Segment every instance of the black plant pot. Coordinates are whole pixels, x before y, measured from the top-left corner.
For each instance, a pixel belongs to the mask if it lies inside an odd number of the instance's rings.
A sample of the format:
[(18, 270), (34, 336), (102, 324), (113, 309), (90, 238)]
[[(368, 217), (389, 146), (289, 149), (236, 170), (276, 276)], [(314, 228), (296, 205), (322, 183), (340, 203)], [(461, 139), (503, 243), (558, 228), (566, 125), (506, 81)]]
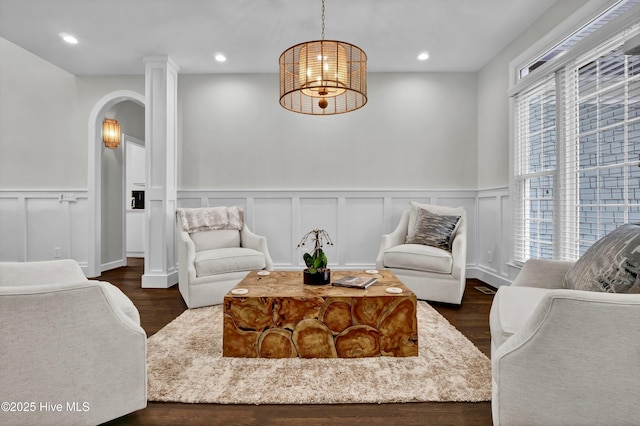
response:
[(304, 284), (313, 285), (324, 285), (329, 284), (331, 280), (330, 275), (331, 272), (330, 269), (325, 269), (327, 270), (321, 272), (319, 271), (311, 275), (308, 270), (303, 270), (303, 280)]

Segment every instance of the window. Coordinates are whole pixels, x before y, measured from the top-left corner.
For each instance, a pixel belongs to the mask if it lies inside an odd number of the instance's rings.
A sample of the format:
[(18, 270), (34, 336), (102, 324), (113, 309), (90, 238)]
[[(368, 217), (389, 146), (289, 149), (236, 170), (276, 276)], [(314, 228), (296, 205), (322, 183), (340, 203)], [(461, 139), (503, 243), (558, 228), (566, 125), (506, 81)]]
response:
[(634, 23), (617, 35), (610, 37), (581, 55), (567, 59), (541, 79), (523, 87), (514, 95), (513, 110), (514, 133), (513, 144), (514, 261), (523, 262), (529, 258), (575, 260), (585, 252), (595, 241), (624, 223), (640, 221), (640, 56), (625, 56), (623, 50), (624, 41), (639, 33), (639, 25)]
[(640, 0), (623, 0), (615, 3), (610, 7), (566, 38), (533, 60), (527, 65), (518, 70), (519, 77), (523, 78), (531, 72), (542, 65), (569, 50), (573, 46), (589, 35), (624, 13), (626, 13), (636, 5), (640, 4)]
[(580, 256), (595, 241), (624, 223), (640, 221), (639, 179), (640, 175), (640, 140), (638, 132), (640, 128), (640, 83), (638, 72), (640, 61), (638, 56), (625, 56), (620, 44), (610, 51), (596, 58), (591, 58), (576, 67), (578, 86), (577, 90), (578, 122), (576, 140), (578, 144), (577, 177), (579, 192), (577, 208), (579, 216), (579, 252)]
[(517, 132), (516, 145), (515, 184), (516, 198), (520, 200), (515, 212), (517, 217), (515, 230), (518, 237), (516, 241), (523, 243), (518, 249), (522, 258), (553, 258), (553, 233), (554, 179), (556, 172), (556, 109), (555, 80), (551, 78), (522, 95), (516, 97), (516, 120)]

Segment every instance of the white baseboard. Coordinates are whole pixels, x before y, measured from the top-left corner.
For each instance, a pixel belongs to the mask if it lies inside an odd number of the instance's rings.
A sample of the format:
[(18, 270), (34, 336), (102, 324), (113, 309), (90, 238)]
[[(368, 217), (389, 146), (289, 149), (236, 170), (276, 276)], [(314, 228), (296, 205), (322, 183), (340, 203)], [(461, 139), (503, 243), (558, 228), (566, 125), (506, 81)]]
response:
[(120, 259), (118, 260), (106, 263), (101, 265), (101, 270), (102, 272), (114, 269), (121, 267), (127, 266), (126, 263), (126, 259)]
[(145, 273), (142, 277), (142, 288), (169, 288), (178, 283), (178, 272), (177, 271), (167, 274), (149, 274)]
[(467, 278), (477, 279), (485, 283), (490, 285), (495, 288), (506, 285), (511, 285), (511, 281), (506, 278), (502, 276), (498, 275), (493, 271), (486, 270), (479, 266), (472, 267), (467, 267)]

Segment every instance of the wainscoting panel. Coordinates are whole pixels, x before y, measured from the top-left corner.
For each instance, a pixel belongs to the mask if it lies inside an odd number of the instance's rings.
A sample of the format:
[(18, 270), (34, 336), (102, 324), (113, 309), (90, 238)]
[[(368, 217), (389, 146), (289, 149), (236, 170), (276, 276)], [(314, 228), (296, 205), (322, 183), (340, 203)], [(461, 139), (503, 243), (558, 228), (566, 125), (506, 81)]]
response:
[(20, 261), (25, 260), (26, 256), (25, 249), (26, 244), (25, 237), (26, 227), (24, 223), (25, 217), (24, 213), (25, 209), (24, 204), (24, 198), (16, 196), (11, 197), (7, 196), (6, 198), (0, 198), (0, 261)]
[[(296, 248), (302, 236), (314, 227), (320, 227), (327, 230), (335, 243), (335, 247), (325, 247), (332, 269), (366, 269), (374, 266), (382, 234), (390, 232), (397, 226), (401, 215), (411, 201), (451, 206), (462, 206), (467, 210), (468, 233), (467, 274), (495, 286), (509, 284), (519, 270), (509, 265), (511, 237), (511, 212), (508, 187), (481, 191), (463, 190), (420, 191), (416, 190), (292, 190), (178, 191), (178, 207), (198, 207), (236, 205), (243, 207), (248, 226), (256, 233), (267, 237), (270, 251), (277, 269), (302, 269), (302, 249)], [(88, 203), (86, 191), (0, 191), (0, 261), (22, 261), (49, 260), (58, 257), (76, 259), (85, 269), (88, 261)], [(150, 230), (149, 243), (154, 245), (154, 234), (165, 229)], [(150, 206), (152, 210), (163, 210), (162, 206)], [(162, 265), (149, 265), (152, 270)]]
[(70, 231), (69, 227), (70, 219), (67, 209), (62, 206), (57, 206), (57, 200), (52, 202), (52, 200), (44, 198), (31, 198), (26, 200), (27, 221), (28, 225), (27, 230), (27, 260), (59, 257), (64, 258), (70, 257)]
[[(148, 246), (163, 246), (163, 223), (159, 221), (153, 221), (149, 224), (147, 220), (148, 232), (146, 235)], [(162, 251), (161, 254), (156, 256), (146, 256), (146, 260), (149, 264), (145, 264), (145, 274), (152, 274), (156, 273), (160, 274), (164, 272), (163, 265), (165, 255)], [(158, 217), (163, 217), (165, 213), (165, 208), (162, 200), (148, 200), (146, 206), (149, 210), (149, 215)]]
[(477, 256), (476, 263), (476, 270), (470, 275), (497, 287), (511, 283), (510, 272), (507, 266), (510, 258), (511, 209), (509, 203), (508, 188), (499, 188), (479, 191), (477, 197), (478, 219), (478, 228), (475, 234), (478, 239), (475, 252)]
[[(251, 204), (253, 208), (250, 210), (244, 207), (247, 217), (247, 223), (250, 229), (255, 233), (266, 237), (270, 254), (276, 268), (285, 265), (291, 265), (293, 260), (293, 254), (295, 246), (291, 245), (291, 241), (295, 239), (292, 231), (293, 207), (293, 198), (268, 198), (262, 197), (253, 199)], [(245, 206), (250, 203), (242, 203), (232, 204), (230, 203), (226, 205), (234, 205)]]
[(374, 265), (378, 252), (381, 236), (384, 232), (384, 198), (349, 198), (345, 199), (344, 220), (345, 227), (340, 229), (340, 243), (343, 264), (348, 267), (359, 268)]
[(296, 243), (295, 259), (292, 263), (303, 267), (304, 265), (302, 258), (303, 253), (313, 250), (314, 244), (311, 238), (308, 239), (304, 247), (297, 247), (297, 244), (305, 234), (315, 228), (323, 229), (327, 231), (334, 244), (333, 246), (325, 245), (323, 249), (327, 256), (329, 261), (329, 266), (334, 267), (339, 264), (339, 260), (338, 249), (340, 245), (336, 238), (338, 234), (339, 212), (339, 198), (308, 198), (302, 197), (299, 201), (299, 216), (298, 226), (293, 236)]
[(87, 263), (87, 196), (85, 191), (0, 191), (0, 261), (28, 261), (51, 260), (57, 258), (74, 258), (84, 267)]
[(476, 259), (476, 240), (477, 220), (476, 191), (460, 190), (427, 191), (409, 190), (395, 191), (353, 190), (345, 191), (297, 190), (285, 191), (255, 190), (195, 191), (183, 190), (178, 192), (179, 207), (205, 207), (238, 205), (244, 208), (248, 226), (256, 233), (267, 237), (270, 253), (277, 269), (299, 269), (303, 267), (302, 254), (305, 250), (296, 246), (304, 234), (315, 227), (327, 230), (335, 243), (335, 247), (325, 247), (331, 268), (339, 269), (359, 269), (374, 267), (381, 236), (395, 229), (403, 211), (409, 207), (409, 201), (415, 201), (427, 204), (431, 203), (455, 207), (462, 206), (467, 210), (468, 230), (468, 266), (473, 269)]
[(88, 243), (87, 238), (89, 226), (89, 218), (88, 214), (89, 208), (89, 203), (85, 193), (82, 197), (78, 197), (75, 203), (68, 202), (64, 203), (59, 207), (64, 208), (65, 204), (68, 210), (69, 228), (71, 234), (69, 240), (69, 257), (77, 260), (82, 266), (87, 265), (88, 261)]

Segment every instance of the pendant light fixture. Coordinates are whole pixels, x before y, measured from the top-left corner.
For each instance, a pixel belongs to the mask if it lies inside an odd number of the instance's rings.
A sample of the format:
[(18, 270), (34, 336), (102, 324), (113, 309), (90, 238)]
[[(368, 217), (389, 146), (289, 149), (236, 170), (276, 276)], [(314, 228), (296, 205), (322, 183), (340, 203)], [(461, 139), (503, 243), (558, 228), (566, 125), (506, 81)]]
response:
[(102, 133), (103, 137), (103, 142), (107, 148), (115, 149), (119, 146), (120, 142), (121, 134), (121, 129), (119, 123), (114, 119), (110, 119), (106, 118), (103, 123), (103, 129)]
[(325, 2), (322, 0), (322, 40), (310, 41), (293, 46), (284, 51), (279, 58), (280, 80), (280, 104), (289, 111), (313, 115), (328, 115), (344, 113), (357, 110), (367, 103), (366, 77), (366, 64), (367, 58), (365, 52), (356, 46), (349, 43), (325, 39)]

